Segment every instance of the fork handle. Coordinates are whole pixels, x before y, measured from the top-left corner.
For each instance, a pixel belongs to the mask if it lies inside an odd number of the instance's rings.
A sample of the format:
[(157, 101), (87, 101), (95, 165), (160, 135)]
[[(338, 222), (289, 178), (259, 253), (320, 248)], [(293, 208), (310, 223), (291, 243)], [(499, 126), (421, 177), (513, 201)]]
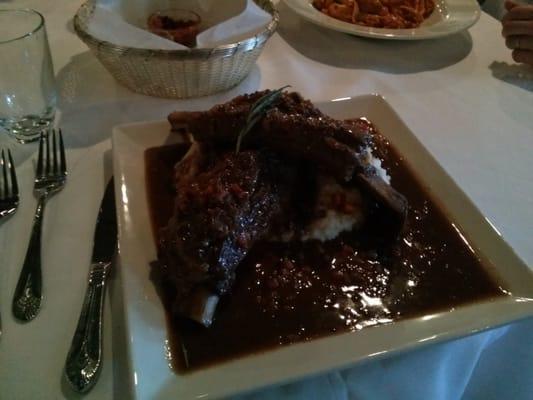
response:
[(65, 365), (65, 375), (68, 381), (74, 390), (80, 393), (88, 392), (95, 384), (101, 370), (102, 362), (102, 344), (103, 318), (106, 278), (108, 274), (111, 263), (109, 262), (92, 263), (89, 275), (89, 282), (77, 327), (73, 337)]
[(31, 235), (22, 270), (15, 291), (12, 307), (13, 314), (19, 320), (27, 322), (35, 318), (39, 311), (41, 306), (42, 294), (41, 246), (41, 237), (43, 216), (46, 202), (46, 196), (39, 196), (38, 203), (34, 217)]

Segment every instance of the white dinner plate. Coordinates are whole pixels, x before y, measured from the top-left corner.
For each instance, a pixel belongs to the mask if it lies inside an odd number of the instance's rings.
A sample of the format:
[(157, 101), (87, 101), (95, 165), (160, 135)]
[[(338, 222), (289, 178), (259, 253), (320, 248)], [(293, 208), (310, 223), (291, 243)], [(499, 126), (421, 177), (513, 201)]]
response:
[(367, 27), (346, 22), (333, 18), (317, 10), (312, 4), (312, 0), (284, 0), (289, 7), (304, 18), (323, 27), (354, 35), (372, 38), (398, 40), (416, 40), (436, 38), (445, 36), (459, 32), (467, 29), (476, 23), (480, 16), (481, 11), (477, 0), (435, 0), (436, 6), (434, 11), (418, 28), (410, 29), (391, 29)]
[(212, 399), (304, 377), (308, 375), (349, 366), (361, 360), (386, 356), (394, 352), (470, 334), (533, 315), (533, 274), (504, 241), (499, 234), (438, 164), (383, 98), (377, 95), (367, 95), (343, 99), (317, 105), (326, 113), (337, 118), (367, 116), (399, 151), (434, 198), (442, 204), (453, 223), (461, 229), (493, 275), (509, 295), (500, 297), (396, 322), (282, 347), (223, 363), (184, 375), (175, 374), (170, 368), (167, 356), (167, 335), (164, 310), (149, 277), (149, 263), (156, 259), (156, 249), (150, 223), (145, 184), (144, 153), (147, 148), (178, 141), (180, 136), (169, 134), (169, 124), (165, 121), (130, 124), (115, 127), (113, 133), (114, 168), (119, 222), (119, 237), (121, 268), (126, 319), (126, 326), (133, 391), (138, 399)]

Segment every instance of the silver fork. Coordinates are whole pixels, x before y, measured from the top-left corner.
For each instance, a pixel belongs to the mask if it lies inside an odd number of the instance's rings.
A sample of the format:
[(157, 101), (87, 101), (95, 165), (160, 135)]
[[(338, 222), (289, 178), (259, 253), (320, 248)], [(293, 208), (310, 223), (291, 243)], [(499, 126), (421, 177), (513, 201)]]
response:
[(25, 259), (15, 292), (13, 300), (12, 309), (14, 316), (21, 321), (30, 321), (37, 315), (40, 309), (42, 298), (41, 242), (42, 222), (46, 202), (49, 197), (62, 189), (65, 185), (67, 176), (65, 151), (61, 129), (57, 133), (55, 129), (45, 136), (42, 132), (40, 139), (36, 175), (34, 182), (34, 193), (38, 199), (38, 202), (34, 218), (32, 231)]
[(0, 178), (0, 220), (1, 220), (15, 213), (19, 203), (19, 196), (17, 180), (14, 164), (10, 150), (7, 150), (7, 160), (5, 155), (5, 151), (1, 149), (0, 164), (2, 170)]
[[(7, 159), (6, 161), (5, 151), (1, 149), (0, 162), (1, 169), (0, 182), (0, 220), (4, 220), (9, 216), (15, 213), (18, 207), (19, 201), (19, 195), (17, 179), (14, 164), (10, 150), (7, 150)], [(0, 320), (0, 335), (1, 331), (1, 318)]]

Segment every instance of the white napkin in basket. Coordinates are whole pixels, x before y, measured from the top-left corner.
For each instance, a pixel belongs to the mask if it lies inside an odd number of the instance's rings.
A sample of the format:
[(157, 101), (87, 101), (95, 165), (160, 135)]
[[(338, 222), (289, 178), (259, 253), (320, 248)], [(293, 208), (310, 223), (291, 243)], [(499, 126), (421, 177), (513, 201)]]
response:
[(214, 47), (220, 45), (234, 43), (256, 35), (268, 25), (272, 18), (271, 15), (266, 12), (258, 6), (251, 0), (247, 0), (245, 10), (240, 14), (232, 18), (210, 28), (201, 33), (197, 37), (197, 43), (198, 47)]
[[(156, 35), (146, 30), (129, 23), (121, 12), (121, 8), (111, 2), (104, 0), (96, 4), (93, 15), (88, 24), (88, 32), (93, 36), (101, 40), (125, 47), (168, 50), (187, 49), (187, 47)], [(272, 19), (271, 15), (260, 8), (251, 0), (246, 0), (244, 11), (237, 15), (213, 26), (202, 32), (197, 37), (197, 48), (210, 48), (225, 44), (231, 44), (255, 35), (265, 28)], [(216, 12), (221, 5), (220, 1), (204, 0), (199, 2), (201, 10), (207, 14)], [(133, 16), (138, 20), (144, 21), (148, 19), (149, 14)], [(133, 19), (130, 13), (128, 20)]]

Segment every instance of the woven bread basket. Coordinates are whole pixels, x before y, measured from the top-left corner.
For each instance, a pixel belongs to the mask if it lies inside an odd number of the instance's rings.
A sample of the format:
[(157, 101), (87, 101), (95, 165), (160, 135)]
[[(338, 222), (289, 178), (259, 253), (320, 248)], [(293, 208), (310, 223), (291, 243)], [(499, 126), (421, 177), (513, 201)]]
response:
[(186, 98), (204, 96), (229, 89), (242, 81), (249, 73), (267, 41), (275, 31), (279, 20), (279, 15), (271, 0), (254, 0), (259, 6), (272, 15), (272, 20), (265, 29), (256, 35), (240, 42), (209, 48), (177, 50), (155, 50), (125, 47), (97, 39), (88, 32), (87, 27), (95, 9), (95, 0), (89, 0), (79, 8), (74, 18), (74, 27), (77, 34), (118, 82), (136, 92), (156, 97), (173, 98)]

